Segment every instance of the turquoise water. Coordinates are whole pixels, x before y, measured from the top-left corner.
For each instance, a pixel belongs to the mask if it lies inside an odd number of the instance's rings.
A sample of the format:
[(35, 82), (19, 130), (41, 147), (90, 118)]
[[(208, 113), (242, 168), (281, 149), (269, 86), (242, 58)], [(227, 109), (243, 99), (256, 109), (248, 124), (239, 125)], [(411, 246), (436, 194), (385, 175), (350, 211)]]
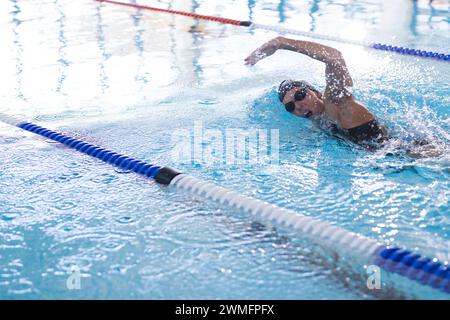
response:
[[(355, 97), (374, 112), (396, 138), (386, 149), (371, 153), (314, 129), (309, 122), (284, 113), (277, 99), (275, 87), (285, 78), (306, 79), (322, 89), (324, 85), (324, 65), (295, 53), (280, 52), (249, 69), (242, 61), (257, 46), (277, 35), (273, 33), (114, 6), (88, 1), (54, 1), (3, 1), (0, 5), (0, 28), (2, 43), (0, 66), (0, 110), (146, 161), (172, 166), (241, 193), (327, 221), (387, 244), (395, 244), (444, 260), (450, 260), (449, 202), (450, 196), (450, 134), (450, 67), (448, 63), (391, 54), (333, 42), (328, 42), (342, 51), (355, 83)], [(385, 286), (381, 293), (367, 290), (361, 274), (283, 230), (259, 224), (241, 214), (128, 174), (15, 128), (0, 123), (0, 299), (95, 298), (204, 299), (368, 299), (402, 297), (436, 297), (412, 285), (404, 291)], [(147, 1), (138, 3), (258, 22), (354, 39), (382, 42), (448, 53), (449, 34), (448, 7), (446, 1), (413, 5), (412, 1), (339, 1), (220, 1)], [(232, 165), (200, 159), (178, 162), (172, 154), (178, 143), (171, 133), (181, 128), (193, 132), (196, 121), (206, 130), (279, 130), (279, 160), (271, 163)], [(390, 150), (415, 138), (426, 138), (439, 146), (442, 156), (418, 159)], [(74, 268), (81, 273), (80, 290), (69, 290), (65, 283)]]

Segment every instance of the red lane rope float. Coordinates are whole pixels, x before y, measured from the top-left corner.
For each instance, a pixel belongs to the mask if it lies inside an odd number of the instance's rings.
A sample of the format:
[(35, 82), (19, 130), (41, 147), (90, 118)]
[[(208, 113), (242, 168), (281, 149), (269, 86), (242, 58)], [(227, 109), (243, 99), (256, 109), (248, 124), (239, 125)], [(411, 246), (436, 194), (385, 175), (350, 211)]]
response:
[(194, 18), (218, 22), (226, 24), (230, 24), (240, 26), (248, 26), (252, 25), (250, 21), (243, 21), (231, 19), (224, 18), (198, 14), (180, 11), (175, 10), (165, 9), (143, 5), (128, 3), (110, 0), (95, 0), (95, 1), (108, 3), (125, 6), (141, 9), (151, 10), (154, 11), (174, 14), (181, 15)]

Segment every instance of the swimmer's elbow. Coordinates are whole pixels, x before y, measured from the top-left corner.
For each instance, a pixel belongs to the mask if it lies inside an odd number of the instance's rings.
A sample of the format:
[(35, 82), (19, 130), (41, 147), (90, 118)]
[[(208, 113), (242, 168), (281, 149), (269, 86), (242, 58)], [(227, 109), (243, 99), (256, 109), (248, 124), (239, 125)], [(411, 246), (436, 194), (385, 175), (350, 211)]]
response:
[(338, 50), (333, 48), (333, 50), (330, 50), (329, 55), (329, 62), (335, 65), (345, 66), (345, 61), (342, 53)]
[(331, 51), (332, 56), (336, 59), (343, 59), (343, 55), (342, 52), (337, 49), (333, 48)]

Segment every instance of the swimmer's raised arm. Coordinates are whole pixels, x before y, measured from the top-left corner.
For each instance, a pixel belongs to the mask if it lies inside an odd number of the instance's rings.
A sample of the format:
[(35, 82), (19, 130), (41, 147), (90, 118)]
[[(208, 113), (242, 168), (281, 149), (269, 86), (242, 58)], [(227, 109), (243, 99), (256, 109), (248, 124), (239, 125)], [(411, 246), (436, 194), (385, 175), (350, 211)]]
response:
[(280, 49), (293, 51), (304, 54), (312, 58), (320, 61), (326, 63), (326, 81), (327, 87), (324, 94), (328, 94), (335, 99), (339, 99), (351, 96), (351, 87), (353, 86), (353, 82), (347, 68), (341, 52), (334, 48), (313, 42), (290, 39), (282, 37), (277, 37), (262, 45), (250, 54), (245, 60), (245, 65), (254, 65), (260, 60), (271, 55)]

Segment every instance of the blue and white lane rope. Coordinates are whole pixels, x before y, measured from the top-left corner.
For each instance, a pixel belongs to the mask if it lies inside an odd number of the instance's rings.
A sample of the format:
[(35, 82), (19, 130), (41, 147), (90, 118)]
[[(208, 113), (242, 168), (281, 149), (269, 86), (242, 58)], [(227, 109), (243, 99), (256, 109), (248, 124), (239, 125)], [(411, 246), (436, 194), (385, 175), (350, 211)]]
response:
[(448, 264), (396, 247), (391, 247), (378, 243), (373, 240), (333, 225), (327, 222), (308, 217), (294, 211), (276, 206), (260, 200), (249, 197), (190, 176), (168, 167), (162, 167), (132, 158), (97, 146), (16, 118), (0, 113), (0, 121), (58, 142), (78, 151), (96, 158), (102, 161), (153, 179), (160, 184), (168, 185), (217, 202), (224, 205), (246, 212), (262, 223), (277, 224), (287, 228), (312, 241), (326, 248), (365, 264), (374, 264), (390, 272), (395, 273), (425, 285), (450, 294), (450, 269)]
[(252, 23), (249, 27), (257, 29), (262, 29), (272, 31), (282, 34), (291, 34), (306, 37), (319, 39), (329, 41), (339, 42), (349, 44), (361, 46), (378, 50), (394, 52), (399, 54), (408, 55), (426, 58), (430, 58), (445, 61), (450, 61), (450, 54), (445, 54), (441, 53), (410, 48), (371, 42), (346, 39), (334, 36), (302, 31), (275, 26), (260, 24)]
[(194, 13), (154, 7), (146, 5), (142, 5), (134, 3), (124, 2), (112, 0), (95, 0), (95, 1), (140, 9), (153, 11), (185, 16), (197, 19), (207, 20), (227, 24), (244, 27), (248, 27), (256, 29), (261, 29), (276, 32), (282, 34), (291, 34), (306, 37), (338, 42), (362, 46), (378, 50), (394, 52), (405, 55), (409, 55), (418, 57), (435, 59), (445, 61), (450, 61), (450, 54), (441, 53), (397, 46), (347, 39), (329, 35), (324, 35), (312, 32), (301, 31), (272, 25), (259, 24), (251, 21), (244, 21), (207, 15), (202, 15)]

